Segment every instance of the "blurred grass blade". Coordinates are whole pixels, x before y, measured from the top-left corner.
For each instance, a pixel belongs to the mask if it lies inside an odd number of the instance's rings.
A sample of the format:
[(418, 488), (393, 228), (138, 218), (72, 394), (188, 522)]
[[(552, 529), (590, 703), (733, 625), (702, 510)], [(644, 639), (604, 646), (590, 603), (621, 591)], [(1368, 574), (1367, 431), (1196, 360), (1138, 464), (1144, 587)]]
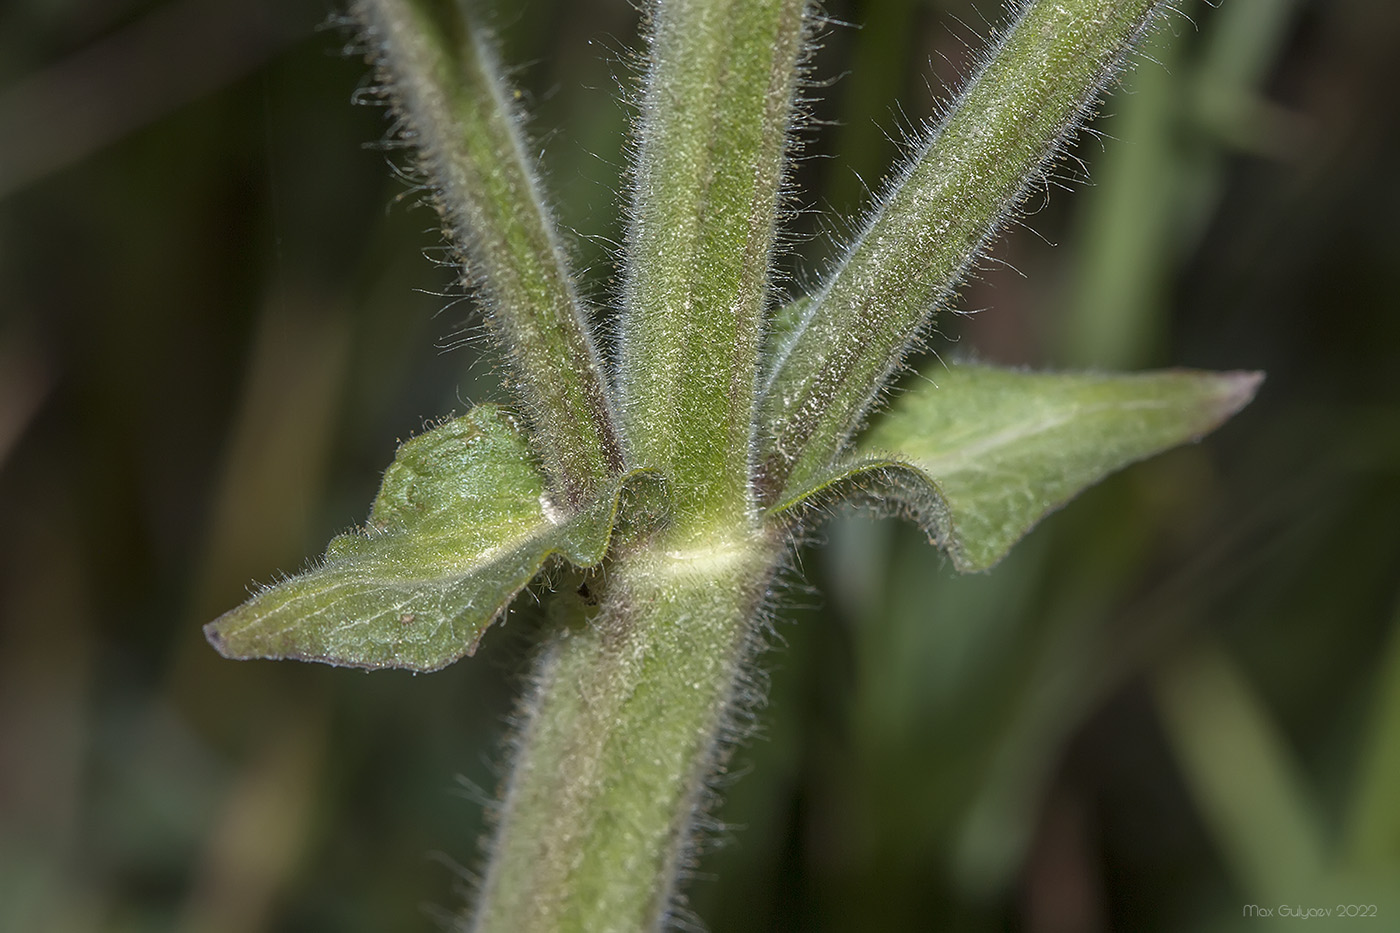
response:
[(749, 509), (749, 467), (758, 360), (778, 208), (804, 32), (806, 0), (679, 0), (652, 5), (651, 54), (641, 102), (627, 268), (621, 373), (630, 443), (640, 465), (666, 469), (679, 501), (701, 516)]
[(512, 94), (501, 79), (493, 50), (456, 4), (423, 0), (361, 0), (353, 6), (380, 58), (380, 66), (426, 175), (438, 185), (433, 194), (455, 244), (465, 255), (468, 279), (483, 291), (488, 320), (506, 348), (534, 435), (534, 443), (553, 492), (567, 508), (584, 505), (608, 475), (622, 469), (622, 453), (600, 361), (583, 307), (565, 265), (564, 255), (526, 155)]
[[(0, 199), (79, 163), (143, 127), (246, 77), (285, 47), (309, 36), (316, 15), (296, 4), (254, 4), (182, 0), (139, 5), (104, 4), (92, 19), (130, 22), (47, 67), (0, 85)], [(6, 47), (6, 80), (26, 56), (15, 54), (22, 47), (44, 48), (46, 44), (22, 38), (25, 21), (14, 4), (7, 4), (1, 15), (7, 38), (24, 44)]]
[(604, 556), (616, 511), (617, 489), (601, 498), (592, 507), (566, 517), (552, 505), (522, 433), (507, 414), (492, 406), (481, 406), (404, 444), (386, 473), (366, 527), (333, 539), (320, 566), (269, 587), (205, 627), (206, 636), (221, 653), (230, 658), (288, 658), (375, 669), (389, 667), (431, 672), (473, 652), (484, 630), (555, 553), (581, 566), (595, 565)]
[(1369, 730), (1362, 746), (1362, 768), (1353, 796), (1348, 828), (1348, 854), (1353, 864), (1361, 867), (1387, 864), (1400, 865), (1400, 604), (1392, 622), (1389, 648), (1378, 671), (1378, 680)]
[(807, 483), (832, 463), (939, 304), (947, 299), (972, 263), (1058, 151), (1161, 7), (1156, 0), (1042, 0), (1025, 4), (980, 71), (893, 183), (861, 234), (806, 311), (800, 326), (783, 346), (762, 400), (770, 433), (761, 452), (764, 492), (770, 502)]
[(331, 732), (324, 704), (304, 702), (285, 712), (279, 721), (267, 725), (252, 759), (240, 770), (217, 809), (200, 857), (192, 868), (192, 884), (174, 933), (239, 933), (274, 929), (278, 895), (291, 886), (311, 840), (318, 800), (326, 781), (328, 736)]
[(1109, 474), (1129, 464), (1208, 433), (1245, 405), (1253, 396), (1261, 374), (1172, 371), (1130, 375), (1035, 373), (964, 364), (930, 369), (926, 381), (902, 396), (889, 412), (858, 444), (865, 458), (834, 472), (784, 500), (774, 511), (790, 509), (804, 499), (848, 486), (864, 487), (869, 497), (894, 500), (948, 551), (958, 571), (983, 571), (998, 562), (1041, 518)]
[(1165, 664), (1158, 670), (1154, 685), (1159, 713), (1186, 783), (1244, 893), (1264, 904), (1321, 902), (1324, 862), (1322, 834), (1301, 774), (1271, 718), (1242, 675), (1220, 647), (1208, 642)]
[(1190, 248), (1186, 233), (1198, 224), (1192, 215), (1200, 209), (1205, 171), (1200, 159), (1189, 158), (1199, 149), (1173, 143), (1183, 133), (1179, 85), (1173, 82), (1177, 68), (1185, 68), (1180, 43), (1163, 30), (1142, 51), (1162, 66), (1139, 69), (1131, 78), (1132, 91), (1114, 99), (1114, 115), (1101, 123), (1103, 132), (1117, 142), (1094, 159), (1094, 185), (1077, 195), (1073, 286), (1062, 300), (1056, 358), (1075, 368), (1134, 370), (1150, 365), (1166, 331), (1168, 285), (1179, 266), (1179, 251)]

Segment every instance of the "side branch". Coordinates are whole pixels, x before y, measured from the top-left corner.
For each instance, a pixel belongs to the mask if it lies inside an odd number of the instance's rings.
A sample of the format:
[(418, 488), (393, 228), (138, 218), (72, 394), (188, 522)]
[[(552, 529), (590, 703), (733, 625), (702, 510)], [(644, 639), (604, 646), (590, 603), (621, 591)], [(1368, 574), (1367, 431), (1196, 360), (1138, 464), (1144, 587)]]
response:
[(509, 356), (514, 382), (532, 426), (536, 447), (555, 497), (572, 510), (587, 504), (604, 478), (623, 469), (623, 453), (602, 368), (583, 307), (570, 278), (554, 226), (524, 152), (518, 118), (489, 43), (452, 2), (437, 0), (357, 0), (353, 7), (379, 57), (379, 65), (427, 176), (434, 180), (436, 201), (453, 241), (464, 257), (467, 277), (483, 291), (488, 321)]
[(1113, 77), (1163, 5), (1159, 0), (1034, 0), (1025, 4), (979, 72), (895, 181), (859, 236), (781, 348), (764, 393), (764, 422), (769, 428), (760, 463), (762, 491), (771, 503), (825, 468), (850, 438), (938, 305), (949, 297), (967, 270), (1089, 110), (1104, 84)]

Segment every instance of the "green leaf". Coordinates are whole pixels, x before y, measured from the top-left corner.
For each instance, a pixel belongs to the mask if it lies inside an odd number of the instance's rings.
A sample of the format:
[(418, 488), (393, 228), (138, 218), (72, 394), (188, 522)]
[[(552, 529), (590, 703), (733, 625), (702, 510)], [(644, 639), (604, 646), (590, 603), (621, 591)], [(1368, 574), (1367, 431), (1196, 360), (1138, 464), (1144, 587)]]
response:
[(485, 404), (403, 444), (385, 475), (366, 526), (333, 539), (321, 564), (269, 587), (205, 627), (206, 638), (229, 658), (290, 658), (374, 669), (390, 667), (432, 672), (474, 651), (483, 632), (552, 555), (561, 555), (580, 567), (598, 564), (607, 549), (623, 481), (585, 510), (565, 515), (551, 500), (523, 433), (509, 413)]
[(1034, 373), (974, 365), (930, 368), (923, 383), (903, 396), (857, 446), (864, 458), (851, 461), (785, 499), (774, 511), (785, 511), (814, 496), (855, 495), (898, 504), (948, 551), (957, 569), (965, 572), (989, 569), (1043, 517), (1086, 488), (1124, 466), (1208, 433), (1250, 401), (1262, 374), (1171, 371), (1133, 375)]

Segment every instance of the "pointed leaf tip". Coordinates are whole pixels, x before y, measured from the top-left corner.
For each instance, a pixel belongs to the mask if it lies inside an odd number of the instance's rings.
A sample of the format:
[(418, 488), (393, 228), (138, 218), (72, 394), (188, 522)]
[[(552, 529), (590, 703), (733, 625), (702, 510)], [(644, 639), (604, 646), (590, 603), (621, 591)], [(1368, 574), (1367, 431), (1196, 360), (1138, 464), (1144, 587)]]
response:
[(1199, 375), (1203, 378), (1215, 378), (1219, 388), (1217, 395), (1217, 419), (1214, 426), (1218, 426), (1241, 410), (1252, 401), (1267, 376), (1263, 371), (1230, 371), (1214, 374), (1203, 373)]
[(546, 496), (544, 481), (513, 418), (495, 406), (481, 406), (403, 444), (385, 476), (365, 527), (333, 539), (323, 560), (312, 569), (268, 587), (203, 628), (209, 644), (229, 659), (288, 658), (372, 669), (391, 667), (431, 672), (473, 652), (484, 631), (554, 553), (584, 567), (598, 563), (607, 548), (622, 480), (587, 509), (562, 518)]
[(1127, 375), (1036, 373), (965, 364), (928, 370), (925, 382), (905, 394), (860, 442), (857, 458), (801, 491), (786, 498), (781, 511), (817, 494), (851, 494), (893, 505), (919, 523), (949, 553), (958, 571), (988, 570), (1043, 517), (1116, 470), (1180, 444), (1201, 439), (1250, 402), (1263, 378), (1263, 373), (1169, 371)]

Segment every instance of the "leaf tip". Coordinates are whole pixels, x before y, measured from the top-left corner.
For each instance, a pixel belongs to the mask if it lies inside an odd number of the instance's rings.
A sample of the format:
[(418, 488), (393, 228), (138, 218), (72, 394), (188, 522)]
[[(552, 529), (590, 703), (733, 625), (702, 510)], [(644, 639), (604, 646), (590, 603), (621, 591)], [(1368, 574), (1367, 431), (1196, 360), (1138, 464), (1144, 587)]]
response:
[(1190, 436), (1190, 440), (1197, 441), (1219, 428), (1253, 401), (1266, 375), (1263, 371), (1241, 371), (1206, 372), (1194, 374), (1201, 393), (1196, 404), (1197, 430)]
[(229, 659), (243, 659), (230, 650), (226, 635), (221, 626), (228, 614), (226, 613), (213, 621), (203, 626), (203, 632), (207, 642), (222, 656)]
[(1266, 377), (1265, 371), (1235, 371), (1220, 373), (1219, 378), (1221, 390), (1218, 396), (1218, 415), (1221, 422), (1236, 414), (1252, 401)]
[(280, 650), (256, 632), (256, 616), (250, 618), (249, 609), (253, 599), (224, 613), (202, 627), (207, 643), (224, 658), (230, 660), (280, 659), (291, 656), (284, 649)]

